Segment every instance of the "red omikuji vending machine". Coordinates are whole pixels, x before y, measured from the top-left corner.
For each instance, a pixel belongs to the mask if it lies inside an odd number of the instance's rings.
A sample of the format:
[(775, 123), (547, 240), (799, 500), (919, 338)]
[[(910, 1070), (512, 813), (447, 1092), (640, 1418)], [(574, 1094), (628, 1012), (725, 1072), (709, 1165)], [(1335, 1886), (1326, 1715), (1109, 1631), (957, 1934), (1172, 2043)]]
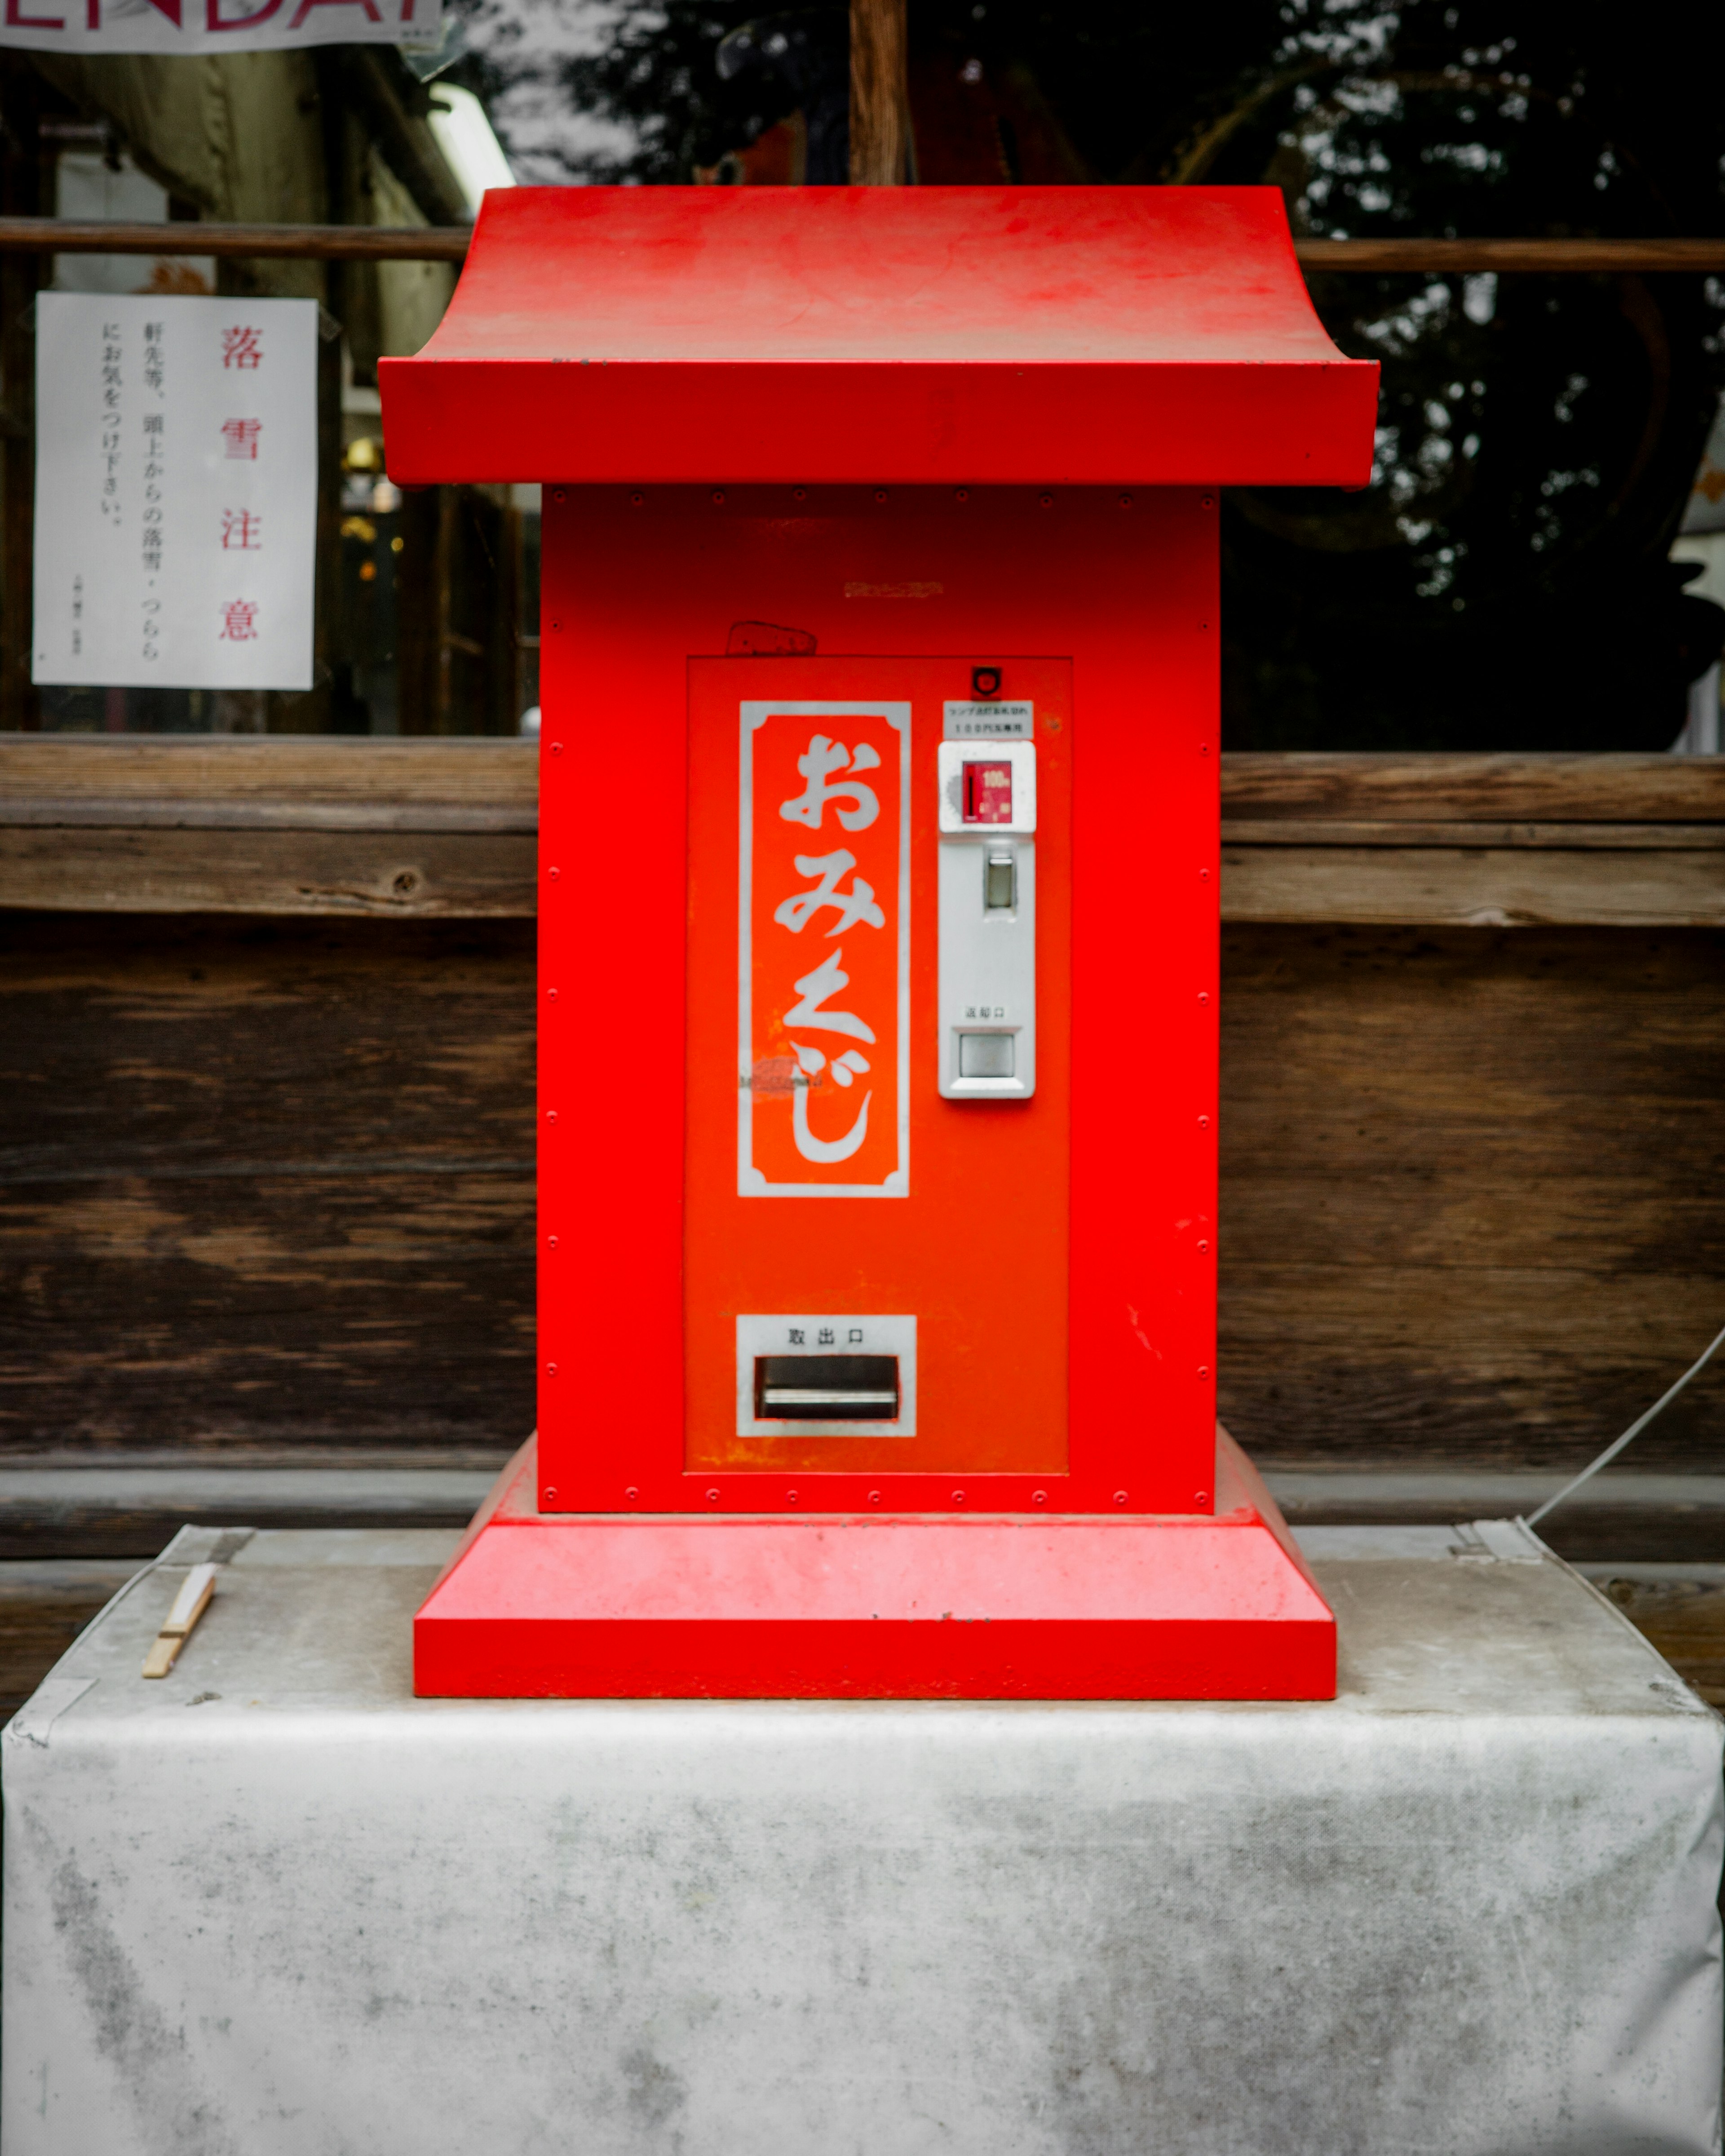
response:
[(1314, 317), (1274, 189), (589, 189), (494, 192), (445, 321), (421, 355), (382, 365), (388, 470), (398, 482), (543, 481), (538, 1012), (538, 1431), (506, 1472), (416, 1620), (415, 1684), (422, 1694), (509, 1697), (1318, 1697), (1334, 1691), (1334, 1622), (1260, 1480), (1216, 1421), (1219, 485), (1360, 485), (1370, 473), (1377, 368), (1339, 354)]

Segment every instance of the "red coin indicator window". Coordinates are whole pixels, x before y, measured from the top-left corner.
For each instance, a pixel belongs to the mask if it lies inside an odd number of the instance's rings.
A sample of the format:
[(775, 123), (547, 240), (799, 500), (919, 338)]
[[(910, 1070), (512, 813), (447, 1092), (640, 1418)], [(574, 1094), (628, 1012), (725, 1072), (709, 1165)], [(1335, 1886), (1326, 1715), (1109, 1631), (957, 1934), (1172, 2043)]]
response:
[(963, 821), (968, 824), (997, 825), (1010, 824), (1013, 819), (1013, 778), (1010, 763), (967, 762), (963, 766)]

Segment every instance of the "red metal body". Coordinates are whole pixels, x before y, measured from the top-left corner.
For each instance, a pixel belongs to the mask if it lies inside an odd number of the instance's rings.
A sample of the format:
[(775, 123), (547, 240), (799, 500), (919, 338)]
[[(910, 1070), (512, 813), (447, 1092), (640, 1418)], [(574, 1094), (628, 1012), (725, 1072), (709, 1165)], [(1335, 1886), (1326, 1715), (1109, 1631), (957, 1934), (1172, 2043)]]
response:
[[(963, 1697), (1314, 1697), (1333, 1686), (1333, 1626), (1262, 1489), (1214, 1427), (1219, 690), (1215, 488), (1218, 478), (1359, 481), (1368, 467), (1375, 370), (1342, 360), (1314, 321), (1270, 190), (649, 190), (493, 196), (446, 325), (419, 360), (384, 362), (388, 462), (397, 479), (546, 477), (542, 617), (539, 1436), (426, 1604), (415, 1634), (418, 1687), (453, 1694)], [(1023, 1100), (952, 1098), (939, 1075), (936, 752), (978, 685), (1025, 712), (1035, 772), (1035, 1088)], [(876, 1312), (916, 1374), (902, 1423), (795, 1425), (749, 1419), (745, 1312)], [(842, 959), (856, 1080), (786, 1031), (790, 977), (824, 950)], [(870, 902), (822, 935), (776, 899), (838, 841)], [(840, 830), (802, 786), (800, 756), (857, 756), (868, 806)]]
[[(547, 1509), (653, 1512), (864, 1508), (1203, 1512), (1214, 1491), (1219, 811), (1215, 497), (1158, 489), (1122, 506), (1117, 491), (999, 490), (960, 502), (952, 490), (731, 489), (548, 490), (542, 630), (539, 1461)], [(799, 700), (854, 697), (870, 680), (913, 706), (912, 859), (928, 872), (932, 807), (920, 781), (944, 699), (968, 685), (970, 655), (991, 657), (1070, 744), (1070, 927), (1043, 916), (1045, 982), (1070, 996), (1070, 1032), (1032, 1104), (998, 1111), (942, 1102), (934, 1096), (932, 903), (912, 890), (911, 1192), (902, 1204), (814, 1200), (793, 1223), (779, 1201), (738, 1199), (726, 1151), (737, 1093), (733, 1053), (711, 1009), (735, 1010), (734, 886), (716, 883), (737, 823), (733, 729), (739, 700), (793, 690)], [(1019, 1349), (1003, 1386), (1058, 1385), (1053, 1452), (1002, 1457), (988, 1440), (1009, 1402), (978, 1395), (970, 1368), (939, 1441), (883, 1440), (846, 1471), (859, 1440), (801, 1450), (778, 1469), (687, 1447), (684, 1301), (691, 1270), (716, 1244), (732, 1264), (752, 1235), (798, 1284), (757, 1306), (927, 1309), (938, 1276), (968, 1265), (1000, 1266), (999, 1319)], [(817, 649), (805, 658), (721, 657), (734, 624), (764, 618), (800, 631)], [(1056, 1308), (1024, 1280), (1051, 1242), (1063, 1276)], [(966, 1198), (993, 1161), (1016, 1186), (1006, 1207)], [(846, 598), (846, 585), (930, 587), (920, 598)], [(1053, 1146), (1023, 1158), (1032, 1122), (1059, 1118)], [(1070, 678), (1070, 709), (1054, 709), (1055, 672)], [(692, 1057), (684, 1029), (706, 1020), (706, 1050)]]

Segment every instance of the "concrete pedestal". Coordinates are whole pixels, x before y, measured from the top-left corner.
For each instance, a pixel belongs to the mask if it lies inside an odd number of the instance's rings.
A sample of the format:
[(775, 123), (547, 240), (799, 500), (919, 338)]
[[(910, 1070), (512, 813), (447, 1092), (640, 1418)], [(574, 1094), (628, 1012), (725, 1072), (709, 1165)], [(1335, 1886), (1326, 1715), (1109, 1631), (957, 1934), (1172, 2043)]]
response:
[(1325, 1704), (951, 1705), (414, 1701), (409, 1625), (454, 1537), (439, 1533), (259, 1532), (232, 1557), (211, 1609), (167, 1681), (142, 1681), (139, 1666), (182, 1575), (215, 1537), (188, 1531), (82, 1638), (7, 1732), (3, 2156), (1239, 2156), (1715, 2150), (1720, 2079), (1720, 1726), (1608, 1604), (1512, 1532), (1316, 1531), (1305, 1540), (1342, 1630), (1341, 1696)]

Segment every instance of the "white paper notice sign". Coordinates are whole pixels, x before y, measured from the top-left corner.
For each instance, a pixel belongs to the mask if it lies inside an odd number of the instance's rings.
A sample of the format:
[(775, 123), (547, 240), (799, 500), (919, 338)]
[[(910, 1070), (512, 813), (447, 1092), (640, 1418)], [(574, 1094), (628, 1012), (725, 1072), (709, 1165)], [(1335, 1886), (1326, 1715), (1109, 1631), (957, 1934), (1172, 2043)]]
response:
[(311, 686), (316, 476), (316, 304), (310, 300), (43, 294), (38, 300), (38, 406), (33, 678), (38, 684), (305, 690)]

